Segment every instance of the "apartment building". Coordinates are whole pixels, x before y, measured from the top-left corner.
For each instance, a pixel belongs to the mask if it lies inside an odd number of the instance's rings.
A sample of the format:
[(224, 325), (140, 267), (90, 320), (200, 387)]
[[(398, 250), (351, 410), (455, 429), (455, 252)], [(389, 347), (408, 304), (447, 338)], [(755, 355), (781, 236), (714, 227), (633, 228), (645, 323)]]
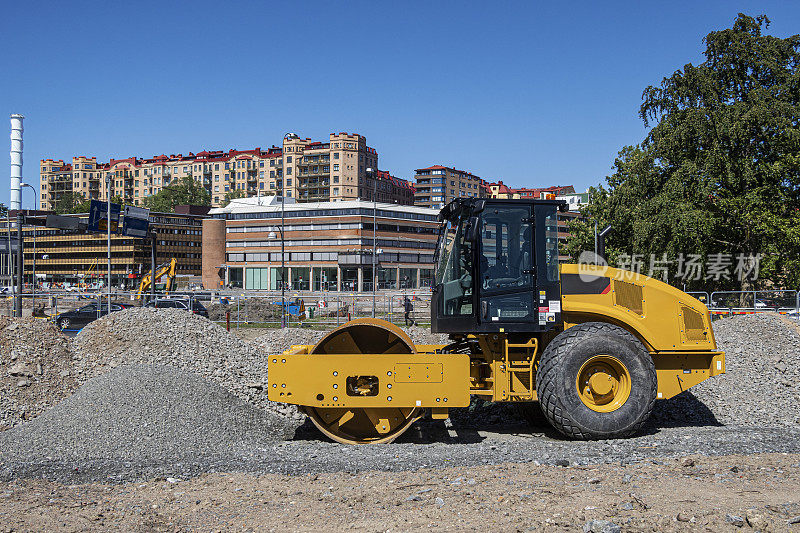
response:
[(485, 197), (486, 193), (484, 189), (482, 179), (468, 172), (440, 165), (435, 165), (429, 167), (415, 170), (415, 205), (428, 208), (440, 209), (453, 199), (463, 197)]
[(491, 198), (522, 199), (540, 199), (553, 198), (570, 194), (575, 192), (573, 186), (569, 185), (563, 186), (556, 186), (537, 188), (511, 188), (506, 185), (501, 180), (497, 182), (486, 183), (488, 194)]
[[(146, 158), (133, 157), (101, 163), (94, 157), (76, 156), (70, 161), (47, 159), (40, 162), (40, 200), (42, 209), (52, 209), (61, 197), (68, 193), (76, 193), (88, 199), (104, 199), (109, 196), (105, 180), (110, 180), (110, 193), (136, 205), (141, 205), (145, 198), (159, 192), (162, 188), (188, 176), (207, 189), (213, 206), (220, 206), (227, 193), (236, 192), (247, 197), (276, 194), (285, 189), (285, 195), (301, 202), (324, 201), (342, 201), (371, 197), (374, 185), (366, 169), (378, 169), (378, 155), (376, 149), (367, 146), (364, 135), (341, 132), (330, 134), (326, 143), (290, 134), (285, 135), (282, 145), (264, 149), (217, 151), (204, 150), (197, 153), (162, 155)], [(408, 203), (413, 190), (408, 182), (377, 171), (379, 198), (392, 203)]]
[[(235, 200), (223, 208), (211, 209), (210, 218), (203, 221), (203, 285), (209, 289), (227, 285), (251, 290), (276, 290), (280, 288), (281, 272), (281, 238), (283, 234), (285, 249), (286, 285), (295, 290), (369, 291), (376, 279), (379, 288), (413, 288), (432, 285), (433, 276), (433, 257), (438, 235), (437, 211), (421, 207), (361, 200), (298, 203), (288, 197), (283, 210), (284, 220), (282, 225), (280, 199), (273, 196)], [(375, 276), (372, 275), (373, 246), (377, 249)], [(377, 218), (376, 241), (373, 245), (373, 216)]]

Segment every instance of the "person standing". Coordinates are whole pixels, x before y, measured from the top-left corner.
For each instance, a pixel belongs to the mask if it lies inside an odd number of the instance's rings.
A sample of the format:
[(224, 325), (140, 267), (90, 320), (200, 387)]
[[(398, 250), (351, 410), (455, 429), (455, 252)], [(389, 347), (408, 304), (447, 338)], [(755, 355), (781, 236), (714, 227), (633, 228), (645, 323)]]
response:
[(410, 314), (413, 310), (413, 305), (408, 296), (404, 296), (404, 300), (403, 304), (404, 308), (404, 313), (405, 325), (407, 326), (411, 325), (415, 325), (414, 319), (410, 317)]

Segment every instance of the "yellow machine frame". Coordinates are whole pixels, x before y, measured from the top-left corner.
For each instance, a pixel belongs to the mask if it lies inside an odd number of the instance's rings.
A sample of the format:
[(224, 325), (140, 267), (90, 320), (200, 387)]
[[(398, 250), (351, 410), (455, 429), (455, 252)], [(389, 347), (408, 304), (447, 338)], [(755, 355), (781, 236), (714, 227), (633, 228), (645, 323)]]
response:
[[(319, 353), (319, 346), (294, 346), (279, 356), (271, 356), (269, 363), (269, 399), (316, 409), (360, 410), (379, 428), (384, 419), (369, 414), (370, 409), (409, 408), (408, 418), (420, 415), (412, 409), (430, 408), (435, 418), (446, 418), (448, 407), (467, 407), (473, 394), (495, 402), (529, 402), (537, 400), (535, 376), (540, 353), (557, 333), (535, 334), (520, 342), (518, 333), (509, 338), (510, 331), (497, 334), (464, 335), (459, 339), (478, 341), (480, 354), (443, 353), (444, 345), (414, 345), (398, 327), (380, 320), (360, 319), (339, 327), (340, 335), (348, 336), (348, 326), (368, 324), (383, 331), (392, 339), (399, 338), (411, 347), (402, 353), (376, 349), (376, 353)], [(725, 372), (725, 354), (717, 350), (709, 312), (703, 303), (677, 289), (652, 278), (622, 270), (564, 263), (560, 274), (582, 275), (592, 279), (607, 278), (607, 289), (595, 294), (564, 294), (561, 299), (564, 329), (586, 322), (604, 322), (621, 326), (641, 341), (654, 361), (657, 377), (657, 399), (670, 398), (711, 377)], [(314, 420), (324, 432), (343, 442), (363, 442), (337, 435), (334, 429)], [(457, 343), (460, 336), (450, 335)], [(394, 339), (385, 344), (393, 346)]]

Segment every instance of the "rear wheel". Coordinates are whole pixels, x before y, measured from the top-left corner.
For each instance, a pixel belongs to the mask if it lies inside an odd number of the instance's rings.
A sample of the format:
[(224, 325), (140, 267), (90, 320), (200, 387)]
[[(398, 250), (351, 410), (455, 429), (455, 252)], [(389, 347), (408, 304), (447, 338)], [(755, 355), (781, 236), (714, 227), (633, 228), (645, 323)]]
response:
[[(346, 444), (388, 443), (393, 441), (408, 429), (424, 412), (420, 409), (412, 407), (358, 408), (321, 408), (304, 406), (303, 410), (320, 431), (332, 439)], [(357, 319), (347, 323), (328, 334), (314, 347), (311, 353), (322, 354), (416, 353), (413, 342), (402, 330), (390, 323), (381, 320), (369, 319)]]
[(69, 329), (69, 328), (71, 324), (69, 319), (67, 318), (63, 318), (59, 320), (59, 323), (60, 329), (64, 330)]
[(590, 322), (574, 326), (556, 336), (543, 352), (539, 363), (536, 380), (538, 397), (544, 414), (555, 428), (568, 437), (579, 439), (602, 439), (626, 437), (638, 431), (650, 415), (656, 398), (657, 378), (653, 360), (641, 342), (625, 329), (615, 325), (597, 322)]

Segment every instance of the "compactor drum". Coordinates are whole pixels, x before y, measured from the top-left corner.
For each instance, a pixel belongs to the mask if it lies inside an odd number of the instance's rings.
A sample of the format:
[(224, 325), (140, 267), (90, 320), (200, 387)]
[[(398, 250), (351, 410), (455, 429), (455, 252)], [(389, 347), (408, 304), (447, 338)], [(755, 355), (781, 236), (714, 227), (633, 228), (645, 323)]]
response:
[(557, 211), (565, 203), (551, 200), (494, 200), (456, 199), (440, 212), (442, 227), (438, 247), (436, 281), (432, 297), (431, 331), (448, 334), (451, 342), (441, 345), (416, 345), (399, 327), (378, 319), (356, 319), (332, 331), (314, 346), (295, 346), (269, 359), (269, 399), (299, 405), (323, 433), (338, 442), (357, 444), (392, 442), (426, 412), (439, 419), (447, 418), (449, 408), (467, 407), (473, 395), (492, 401), (516, 403), (529, 418), (543, 417), (565, 436), (578, 439), (620, 438), (636, 433), (649, 417), (656, 399), (669, 398), (714, 375), (724, 372), (724, 353), (717, 351), (709, 312), (701, 302), (666, 284), (645, 276), (612, 268), (558, 263)]

